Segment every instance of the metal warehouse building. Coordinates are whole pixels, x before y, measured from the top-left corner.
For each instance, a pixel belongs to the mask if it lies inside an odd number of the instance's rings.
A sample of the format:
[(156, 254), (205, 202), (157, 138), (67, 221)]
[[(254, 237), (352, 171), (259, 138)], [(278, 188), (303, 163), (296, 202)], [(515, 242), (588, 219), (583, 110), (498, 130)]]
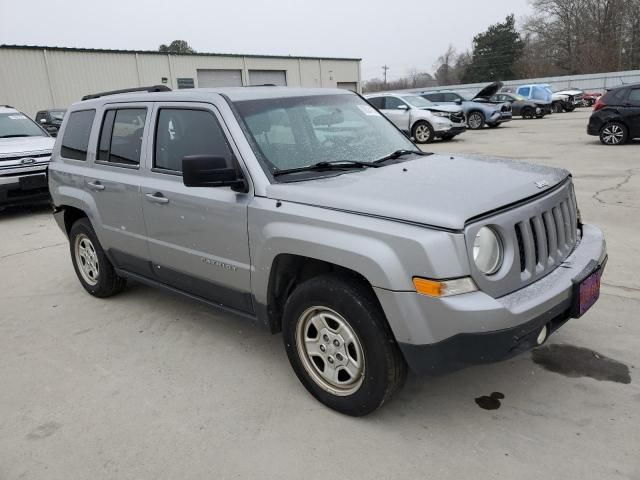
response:
[(360, 91), (360, 59), (198, 53), (190, 54), (170, 54), (151, 51), (131, 51), (29, 46), (0, 45), (0, 104), (11, 105), (34, 117), (38, 110), (50, 108), (64, 108), (89, 93), (141, 86), (164, 84), (173, 89), (183, 88), (233, 86), (268, 84), (311, 87), (336, 87)]

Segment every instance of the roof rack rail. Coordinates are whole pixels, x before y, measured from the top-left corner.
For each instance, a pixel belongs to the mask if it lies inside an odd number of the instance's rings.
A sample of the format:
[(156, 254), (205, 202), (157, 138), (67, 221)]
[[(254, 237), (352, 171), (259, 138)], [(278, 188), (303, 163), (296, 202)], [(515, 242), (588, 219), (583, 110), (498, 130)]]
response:
[(86, 95), (82, 97), (82, 101), (113, 95), (135, 92), (160, 92), (171, 91), (171, 89), (165, 85), (153, 85), (155, 86), (138, 87), (104, 92)]

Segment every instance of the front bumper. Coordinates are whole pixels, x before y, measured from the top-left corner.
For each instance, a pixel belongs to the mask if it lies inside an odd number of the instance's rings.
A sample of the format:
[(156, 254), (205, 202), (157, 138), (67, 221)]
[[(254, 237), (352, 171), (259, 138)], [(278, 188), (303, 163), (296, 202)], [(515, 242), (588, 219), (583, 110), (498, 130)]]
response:
[(11, 206), (35, 203), (49, 198), (49, 192), (46, 180), (46, 170), (33, 171), (23, 175), (4, 176), (0, 176), (0, 206)]
[(500, 298), (494, 298), (483, 292), (475, 292), (452, 297), (434, 298), (423, 296), (413, 292), (393, 292), (375, 289), (401, 349), (410, 368), (417, 373), (438, 374), (475, 364), (495, 362), (533, 347), (540, 329), (547, 324), (552, 332), (571, 317), (574, 287), (573, 280), (581, 275), (587, 266), (595, 262), (602, 266), (606, 260), (606, 244), (602, 232), (594, 226), (583, 224), (583, 236), (576, 248), (559, 267), (535, 283)]
[(436, 138), (441, 138), (445, 136), (450, 137), (456, 136), (460, 134), (465, 132), (467, 130), (465, 126), (464, 125), (462, 126), (451, 126), (449, 129), (440, 131), (436, 131), (435, 134)]
[(488, 123), (502, 123), (506, 122), (511, 121), (513, 116), (512, 111), (506, 112), (496, 111), (485, 121)]

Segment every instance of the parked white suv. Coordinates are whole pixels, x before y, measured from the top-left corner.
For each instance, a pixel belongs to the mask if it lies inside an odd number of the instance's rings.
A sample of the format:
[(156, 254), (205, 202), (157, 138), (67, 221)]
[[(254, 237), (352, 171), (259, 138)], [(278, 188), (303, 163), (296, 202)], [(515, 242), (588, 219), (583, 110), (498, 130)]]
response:
[(23, 113), (9, 106), (0, 106), (0, 210), (7, 206), (34, 202), (48, 198), (48, 190), (46, 172), (55, 140), (44, 130)]
[(436, 105), (426, 99), (414, 94), (387, 93), (368, 94), (364, 97), (401, 130), (409, 134), (418, 143), (430, 143), (436, 139), (450, 140), (466, 130), (465, 117), (462, 107), (455, 105)]

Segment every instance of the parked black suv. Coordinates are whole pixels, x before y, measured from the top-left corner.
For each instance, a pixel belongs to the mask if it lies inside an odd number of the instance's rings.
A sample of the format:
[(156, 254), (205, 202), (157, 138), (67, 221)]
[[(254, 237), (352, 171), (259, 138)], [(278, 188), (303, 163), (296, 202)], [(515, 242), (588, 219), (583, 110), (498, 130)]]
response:
[(57, 136), (57, 134), (65, 114), (66, 110), (64, 109), (52, 109), (46, 110), (38, 111), (36, 115), (35, 121), (49, 133), (53, 137)]
[(627, 85), (610, 90), (596, 102), (593, 113), (590, 118), (587, 131), (589, 135), (599, 136), (602, 143), (608, 145), (621, 145), (634, 138), (640, 138), (640, 83), (631, 85)]

